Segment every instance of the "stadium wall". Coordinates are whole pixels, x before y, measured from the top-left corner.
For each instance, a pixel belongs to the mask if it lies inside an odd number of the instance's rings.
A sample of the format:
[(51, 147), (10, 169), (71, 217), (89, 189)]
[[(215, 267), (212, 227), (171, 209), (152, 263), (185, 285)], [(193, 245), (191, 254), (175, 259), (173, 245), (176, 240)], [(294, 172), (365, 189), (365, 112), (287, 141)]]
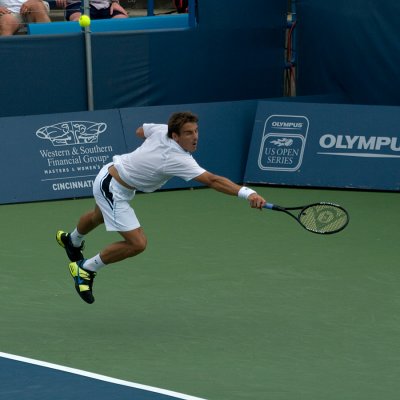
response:
[[(97, 111), (0, 118), (3, 152), (0, 161), (1, 170), (7, 171), (7, 179), (3, 181), (0, 196), (0, 204), (85, 197), (91, 196), (93, 180), (101, 167), (112, 160), (113, 155), (132, 151), (143, 142), (134, 135), (136, 128), (146, 122), (165, 123), (172, 112), (179, 110), (191, 110), (200, 116), (200, 141), (195, 157), (204, 168), (220, 175), (227, 176), (236, 183), (269, 184), (288, 186), (398, 191), (400, 187), (400, 136), (398, 130), (400, 115), (398, 107), (333, 104), (319, 104), (261, 100), (242, 101), (128, 108)], [(195, 182), (174, 178), (162, 189), (177, 189), (201, 186)]]
[[(143, 142), (135, 136), (136, 128), (146, 122), (165, 123), (171, 113), (180, 110), (190, 110), (199, 115), (200, 139), (195, 158), (205, 168), (218, 174), (226, 176), (236, 182), (241, 182), (244, 174), (251, 137), (257, 102), (249, 99), (249, 101), (143, 107), (69, 113), (49, 114), (0, 118), (0, 127), (3, 151), (0, 160), (0, 166), (3, 171), (8, 171), (0, 193), (0, 204), (86, 197), (92, 196), (92, 183), (101, 166), (111, 161), (113, 155), (132, 151)], [(199, 186), (196, 182), (187, 182), (174, 177), (163, 189), (185, 188)]]
[(326, 94), (336, 94), (344, 97), (344, 102), (357, 104), (400, 105), (400, 85), (398, 77), (398, 66), (400, 62), (400, 43), (398, 39), (398, 17), (400, 13), (400, 2), (396, 0), (351, 0), (295, 0), (297, 7), (296, 44), (298, 59), (298, 75), (297, 94), (303, 96)]
[(400, 117), (399, 107), (338, 104), (327, 104), (269, 101), (259, 101), (244, 180), (250, 183), (308, 187), (335, 188), (400, 191)]
[[(198, 4), (199, 25), (193, 29), (147, 30), (128, 32), (92, 33), (91, 37), (93, 72), (94, 110), (101, 110), (130, 107), (239, 100), (278, 97), (282, 95), (283, 77), (284, 30), (286, 22), (287, 0), (254, 0), (249, 7), (242, 2), (226, 0), (200, 0)], [(87, 111), (85, 44), (83, 32), (59, 35), (22, 35), (0, 38), (0, 74), (3, 78), (0, 100), (0, 117)]]

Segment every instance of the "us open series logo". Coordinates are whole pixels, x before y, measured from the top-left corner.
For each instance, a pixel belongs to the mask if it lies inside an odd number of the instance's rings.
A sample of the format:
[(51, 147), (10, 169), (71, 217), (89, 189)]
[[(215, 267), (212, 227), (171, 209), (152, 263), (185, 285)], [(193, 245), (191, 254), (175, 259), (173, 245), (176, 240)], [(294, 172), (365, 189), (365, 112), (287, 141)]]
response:
[(265, 122), (258, 160), (258, 165), (261, 170), (278, 171), (286, 171), (290, 172), (297, 171), (300, 167), (302, 163), (304, 152), (309, 126), (309, 121), (305, 116), (283, 115), (270, 115)]

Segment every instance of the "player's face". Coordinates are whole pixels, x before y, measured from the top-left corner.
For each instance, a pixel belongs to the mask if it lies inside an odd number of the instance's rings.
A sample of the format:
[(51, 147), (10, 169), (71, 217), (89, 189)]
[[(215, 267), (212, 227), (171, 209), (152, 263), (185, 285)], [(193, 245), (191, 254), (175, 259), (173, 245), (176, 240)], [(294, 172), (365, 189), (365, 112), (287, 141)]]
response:
[(185, 150), (192, 153), (197, 149), (198, 137), (198, 124), (189, 122), (183, 125), (180, 132), (180, 136), (174, 132), (171, 137)]

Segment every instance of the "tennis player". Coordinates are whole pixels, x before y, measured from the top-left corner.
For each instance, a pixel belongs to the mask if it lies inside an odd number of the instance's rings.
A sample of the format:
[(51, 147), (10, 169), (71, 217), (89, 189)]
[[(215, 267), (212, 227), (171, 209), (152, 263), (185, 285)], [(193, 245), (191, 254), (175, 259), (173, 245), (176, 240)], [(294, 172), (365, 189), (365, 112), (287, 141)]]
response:
[[(75, 289), (83, 300), (88, 303), (93, 303), (94, 299), (92, 291), (93, 281), (98, 271), (105, 266), (137, 255), (146, 249), (147, 239), (136, 215), (129, 202), (135, 195), (136, 190), (144, 192), (153, 192), (160, 188), (172, 177), (177, 176), (187, 181), (194, 180), (225, 194), (237, 196), (248, 200), (251, 207), (261, 209), (267, 201), (252, 189), (238, 185), (227, 178), (208, 172), (197, 163), (191, 154), (196, 150), (198, 143), (198, 117), (190, 112), (178, 112), (171, 115), (167, 125), (147, 123), (137, 129), (136, 134), (145, 140), (143, 144), (131, 153), (113, 156), (113, 162), (106, 165), (99, 172), (93, 184), (93, 192), (96, 203), (95, 208), (81, 216), (75, 229), (70, 233), (59, 230), (56, 236), (57, 241), (65, 250), (71, 262), (69, 268), (75, 284)], [(82, 253), (85, 235), (104, 222), (107, 231), (117, 231), (124, 240), (110, 244), (92, 258), (86, 260)]]

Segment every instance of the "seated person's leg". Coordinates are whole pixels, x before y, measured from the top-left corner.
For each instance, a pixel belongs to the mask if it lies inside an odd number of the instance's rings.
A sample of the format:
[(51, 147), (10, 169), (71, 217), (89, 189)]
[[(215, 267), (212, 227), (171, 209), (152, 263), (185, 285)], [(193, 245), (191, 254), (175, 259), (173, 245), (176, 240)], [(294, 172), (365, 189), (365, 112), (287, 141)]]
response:
[(119, 4), (115, 3), (113, 3), (113, 5), (107, 8), (96, 10), (98, 9), (93, 9), (93, 16), (90, 17), (93, 19), (101, 19), (128, 18), (128, 14), (125, 9), (122, 8)]
[(8, 13), (10, 14), (3, 14), (0, 18), (0, 35), (3, 36), (7, 36), (14, 35), (19, 29), (23, 27), (23, 22), (21, 17), (20, 14), (12, 13)]
[(49, 6), (47, 2), (39, 1), (33, 1), (29, 0), (25, 3), (28, 7), (28, 13), (24, 14), (24, 19), (25, 17), (27, 22), (51, 22), (50, 18), (49, 17)]
[(68, 21), (78, 21), (81, 15), (82, 15), (81, 2), (77, 2), (66, 6), (65, 15), (65, 19)]
[(128, 15), (123, 13), (118, 10), (114, 10), (111, 16), (112, 19), (116, 19), (126, 18), (130, 17)]
[(110, 9), (110, 18), (114, 19), (123, 18), (128, 18), (129, 16), (127, 11), (118, 3), (112, 3), (112, 12)]

